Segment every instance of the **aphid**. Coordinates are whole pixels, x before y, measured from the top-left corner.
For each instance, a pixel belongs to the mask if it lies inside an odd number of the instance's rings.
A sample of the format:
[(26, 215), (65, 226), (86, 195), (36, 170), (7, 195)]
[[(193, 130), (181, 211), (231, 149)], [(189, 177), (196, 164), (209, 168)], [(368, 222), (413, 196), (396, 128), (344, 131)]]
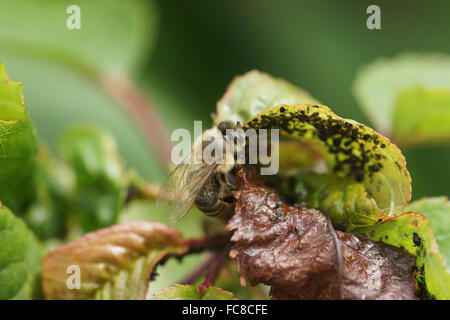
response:
[[(195, 142), (190, 156), (182, 162), (174, 169), (161, 187), (157, 199), (157, 205), (172, 204), (171, 220), (175, 222), (183, 218), (194, 204), (199, 209), (207, 215), (226, 218), (230, 216), (234, 207), (232, 192), (236, 186), (235, 170), (237, 156), (245, 151), (245, 138), (239, 123), (236, 125), (231, 122), (221, 122), (218, 126), (205, 131)], [(207, 150), (211, 151), (209, 157), (204, 155)]]

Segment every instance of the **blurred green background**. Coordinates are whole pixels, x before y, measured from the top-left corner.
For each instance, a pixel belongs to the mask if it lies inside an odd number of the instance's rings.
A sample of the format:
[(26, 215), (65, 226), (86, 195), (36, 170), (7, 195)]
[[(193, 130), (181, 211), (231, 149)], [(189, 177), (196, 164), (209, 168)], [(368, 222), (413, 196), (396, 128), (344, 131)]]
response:
[[(339, 115), (372, 126), (359, 107), (351, 91), (352, 83), (359, 68), (382, 56), (390, 57), (405, 51), (450, 53), (450, 36), (450, 1), (357, 1), (244, 1), (240, 0), (220, 1), (178, 1), (60, 0), (0, 0), (0, 61), (4, 62), (10, 78), (23, 83), (25, 100), (39, 135), (53, 147), (63, 131), (72, 122), (95, 122), (103, 125), (111, 130), (118, 140), (121, 153), (129, 166), (137, 169), (141, 175), (151, 181), (161, 182), (166, 174), (133, 121), (97, 83), (92, 74), (103, 76), (117, 72), (125, 73), (150, 97), (169, 131), (181, 127), (193, 130), (193, 120), (203, 120), (209, 127), (212, 123), (210, 115), (215, 109), (215, 105), (234, 76), (253, 69), (258, 69), (284, 79), (308, 91)], [(403, 149), (413, 181), (413, 198), (438, 195), (449, 195), (450, 178), (450, 148), (445, 145)], [(381, 8), (381, 30), (367, 30), (366, 25), (366, 7), (377, 3)], [(71, 3), (81, 6), (81, 30), (68, 30), (65, 24), (67, 17), (66, 9)]]

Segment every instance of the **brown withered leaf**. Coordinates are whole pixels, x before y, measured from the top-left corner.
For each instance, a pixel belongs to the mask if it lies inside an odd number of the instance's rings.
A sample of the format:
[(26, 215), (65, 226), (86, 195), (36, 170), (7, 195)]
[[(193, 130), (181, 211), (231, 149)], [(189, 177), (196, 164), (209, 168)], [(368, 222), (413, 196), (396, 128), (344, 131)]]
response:
[(263, 283), (270, 286), (272, 299), (415, 299), (415, 284), (411, 271), (414, 266), (414, 258), (400, 249), (384, 244), (374, 242), (364, 236), (335, 231), (327, 215), (319, 210), (310, 208), (301, 208), (290, 206), (279, 199), (277, 193), (264, 185), (254, 172), (240, 169), (238, 190), (234, 195), (237, 200), (235, 214), (228, 222), (227, 229), (234, 232), (231, 239), (235, 244), (230, 252), (231, 258), (236, 258), (242, 285), (248, 281), (252, 285)]
[(230, 253), (231, 258), (237, 258), (242, 285), (249, 281), (251, 285), (263, 283), (271, 286), (271, 297), (277, 299), (338, 299), (340, 283), (340, 254), (335, 231), (328, 217), (318, 210), (314, 209), (301, 209), (289, 206), (281, 202), (276, 193), (262, 185), (260, 181), (249, 181), (245, 175), (241, 179), (235, 196), (237, 200), (235, 214), (228, 223), (227, 229), (234, 232), (231, 240), (236, 242)]
[(390, 300), (417, 299), (415, 293), (417, 289), (412, 273), (415, 263), (415, 258), (403, 250), (381, 242), (375, 242), (362, 235), (336, 231), (341, 246), (342, 268), (341, 295), (341, 299), (382, 299)]

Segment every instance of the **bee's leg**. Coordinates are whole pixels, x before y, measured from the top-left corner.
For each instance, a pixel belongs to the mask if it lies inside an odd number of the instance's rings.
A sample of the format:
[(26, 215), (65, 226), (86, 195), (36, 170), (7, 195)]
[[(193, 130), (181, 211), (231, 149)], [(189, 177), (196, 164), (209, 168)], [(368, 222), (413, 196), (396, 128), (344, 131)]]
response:
[(230, 173), (224, 174), (225, 173), (220, 173), (217, 178), (219, 183), (218, 184), (219, 186), (217, 194), (218, 198), (227, 202), (232, 202), (233, 200), (232, 193), (236, 188), (237, 184), (237, 180), (233, 180), (234, 176)]

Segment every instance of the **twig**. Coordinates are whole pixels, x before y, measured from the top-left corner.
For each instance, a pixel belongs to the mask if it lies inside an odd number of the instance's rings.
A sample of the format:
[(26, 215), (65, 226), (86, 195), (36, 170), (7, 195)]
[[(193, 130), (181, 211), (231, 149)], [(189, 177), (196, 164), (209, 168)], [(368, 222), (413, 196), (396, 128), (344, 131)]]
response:
[(229, 242), (229, 234), (220, 234), (218, 235), (210, 236), (200, 239), (188, 240), (184, 243), (188, 248), (188, 254), (201, 252), (207, 250), (216, 250), (224, 248)]
[(205, 272), (210, 266), (216, 257), (215, 254), (213, 254), (203, 263), (190, 274), (182, 281), (179, 283), (184, 284), (191, 284)]
[(210, 285), (214, 284), (215, 281), (219, 273), (221, 268), (228, 257), (228, 250), (223, 250), (214, 253), (203, 263), (197, 268), (180, 283), (185, 284), (191, 284), (203, 274), (207, 272), (204, 280), (199, 286), (200, 293), (207, 289)]
[[(210, 236), (199, 239), (187, 240), (184, 244), (188, 247), (188, 251), (185, 255), (189, 254), (202, 252), (208, 250), (221, 250), (211, 255), (209, 259), (202, 264), (183, 280), (181, 283), (186, 284), (190, 284), (203, 274), (207, 270), (211, 268), (215, 269), (219, 266), (215, 266), (217, 258), (223, 256), (224, 250), (229, 243), (229, 234), (220, 234), (218, 235)], [(210, 282), (216, 278), (210, 276)], [(226, 252), (225, 256), (227, 256), (228, 251), (226, 248)]]
[(202, 293), (210, 286), (214, 284), (221, 269), (221, 268), (228, 257), (228, 250), (224, 251), (221, 251), (214, 254), (213, 254), (212, 258), (214, 258), (212, 262), (208, 267), (208, 271), (205, 277), (205, 279), (198, 287), (200, 292)]
[(168, 133), (162, 124), (162, 120), (150, 101), (149, 97), (143, 94), (129, 78), (124, 75), (113, 75), (109, 74), (98, 79), (102, 87), (127, 113), (131, 115), (133, 119), (136, 123), (157, 155), (162, 165), (167, 166), (170, 162), (170, 142)]

